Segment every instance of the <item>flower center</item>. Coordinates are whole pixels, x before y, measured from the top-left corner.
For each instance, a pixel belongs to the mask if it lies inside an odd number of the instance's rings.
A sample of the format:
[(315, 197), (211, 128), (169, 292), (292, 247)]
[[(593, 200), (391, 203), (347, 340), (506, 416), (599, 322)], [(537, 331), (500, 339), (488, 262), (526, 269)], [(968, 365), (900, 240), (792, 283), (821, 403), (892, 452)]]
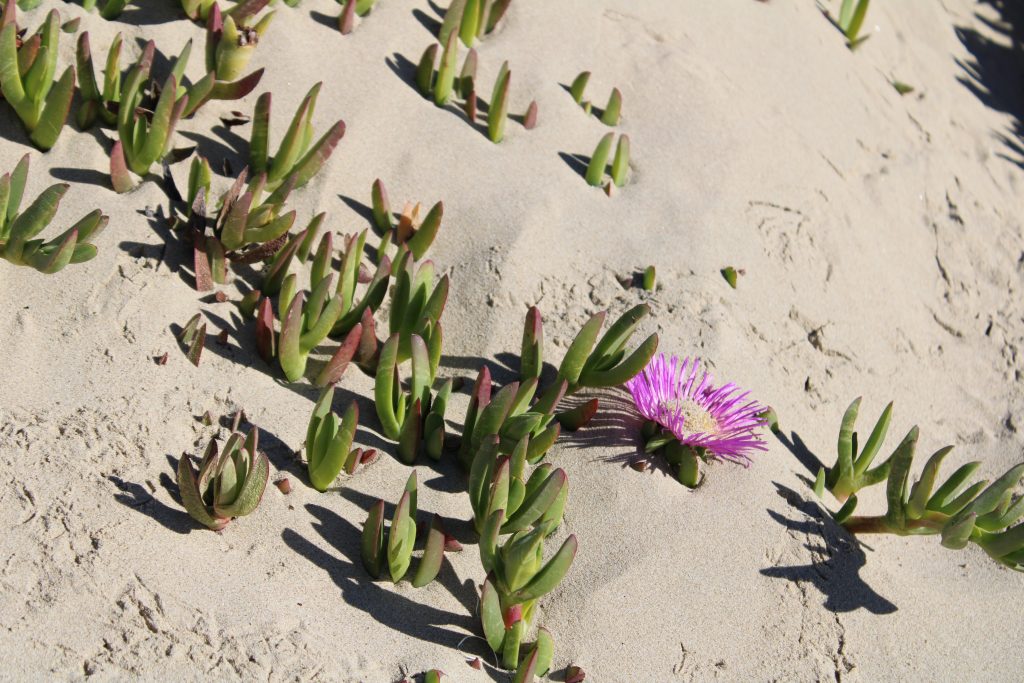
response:
[(686, 434), (712, 434), (717, 433), (719, 426), (713, 415), (704, 407), (692, 399), (674, 399), (661, 401), (659, 405), (662, 409), (672, 413), (681, 415), (683, 419), (682, 431)]

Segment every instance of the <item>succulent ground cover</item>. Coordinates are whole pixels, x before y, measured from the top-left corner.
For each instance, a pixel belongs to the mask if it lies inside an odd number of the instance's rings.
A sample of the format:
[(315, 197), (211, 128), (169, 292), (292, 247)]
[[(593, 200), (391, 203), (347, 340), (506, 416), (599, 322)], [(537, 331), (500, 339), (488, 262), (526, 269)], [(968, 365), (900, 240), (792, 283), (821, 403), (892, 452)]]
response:
[[(359, 402), (347, 399), (336, 413), (335, 398), (350, 365), (373, 378), (372, 413), (363, 415), (402, 466), (453, 461), (462, 467), (457, 490), (468, 495), (469, 532), (480, 558), (476, 631), (514, 681), (529, 681), (550, 671), (560, 624), (540, 626), (541, 604), (571, 573), (581, 540), (564, 528), (571, 505), (568, 475), (556, 446), (565, 433), (586, 428), (603, 406), (593, 391), (626, 388), (644, 422), (639, 434), (645, 454), (658, 458), (681, 484), (696, 489), (716, 460), (748, 465), (766, 448), (760, 432), (772, 422), (767, 407), (735, 384), (716, 384), (702, 360), (658, 354), (659, 334), (637, 335), (653, 314), (646, 302), (627, 309), (605, 328), (608, 311), (596, 311), (575, 333), (557, 365), (550, 364), (540, 308), (527, 309), (515, 363), (516, 378), (496, 385), (486, 361), (479, 362), (460, 424), (448, 410), (463, 378), (446, 376), (443, 313), (460, 286), (455, 275), (428, 256), (435, 242), (457, 237), (441, 231), (446, 204), (406, 204), (400, 213), (393, 211), (384, 182), (376, 179), (370, 190), (370, 227), (342, 236), (326, 211), (303, 217), (288, 202), (321, 171), (346, 133), (341, 118), (319, 132), (313, 124), (322, 82), (311, 86), (271, 153), (271, 92), (263, 92), (252, 107), (246, 169), (217, 174), (204, 157), (190, 154), (187, 188), (182, 195), (168, 182), (169, 200), (176, 204), (172, 225), (192, 254), (196, 291), (235, 284), (240, 272), (255, 265), (256, 276), (237, 291), (238, 310), (251, 326), (239, 336), (283, 385), (302, 389), (307, 381), (320, 389), (304, 434), (279, 435), (303, 454), (309, 487), (324, 494), (373, 463), (378, 451), (359, 445)], [(75, 64), (56, 79), (60, 15), (52, 10), (35, 34), (18, 30), (11, 1), (0, 19), (0, 89), (33, 143), (44, 150), (55, 146), (71, 105), (78, 68), (78, 128), (114, 128), (109, 170), (113, 188), (123, 194), (174, 159), (177, 125), (211, 100), (237, 100), (255, 90), (263, 70), (243, 75), (259, 43), (272, 41), (266, 1), (248, 0), (223, 10), (214, 2), (184, 0), (186, 16), (207, 26), (203, 78), (191, 83), (185, 76), (192, 45), (190, 40), (161, 74), (154, 73), (156, 46), (149, 40), (127, 72), (122, 69), (123, 38), (117, 33), (106, 53), (102, 75), (94, 63), (88, 32), (78, 33)], [(912, 486), (910, 474), (919, 431), (914, 427), (885, 462), (875, 463), (890, 422), (890, 403), (861, 449), (854, 429), (859, 398), (843, 417), (836, 465), (820, 472), (814, 490), (822, 497), (826, 488), (842, 505), (833, 518), (852, 534), (939, 535), (943, 546), (959, 550), (973, 543), (1004, 566), (1024, 569), (1024, 500), (1017, 492), (1024, 475), (1020, 464), (993, 481), (970, 481), (979, 463), (967, 463), (943, 481), (938, 471), (951, 446), (933, 454)], [(245, 435), (233, 428), (222, 449), (211, 439), (197, 467), (187, 453), (176, 462), (181, 504), (196, 523), (220, 533), (231, 520), (257, 512), (272, 468), (254, 427)], [(418, 474), (413, 468), (389, 517), (384, 499), (370, 505), (362, 530), (361, 561), (369, 576), (425, 587), (439, 577), (445, 553), (461, 549), (438, 515), (420, 520)], [(68, 185), (52, 185), (22, 209), (29, 156), (0, 178), (0, 257), (48, 274), (97, 255), (93, 241), (108, 221), (97, 209), (48, 242), (35, 237), (51, 222)], [(426, 49), (414, 75), (417, 88), (440, 108), (458, 100), (471, 124), (478, 120), (479, 43), (496, 30), (512, 3), (499, 0), (452, 0), (435, 43)], [(583, 175), (591, 187), (623, 187), (630, 179), (630, 137), (609, 131), (601, 137)], [(487, 104), (486, 135), (494, 143), (505, 141), (513, 71), (502, 61)], [(198, 367), (208, 331), (203, 314), (194, 315), (178, 334), (187, 358)], [(888, 506), (884, 515), (855, 516), (859, 491), (885, 482)], [(868, 1), (842, 3), (839, 22), (853, 47), (857, 42)], [(344, 0), (338, 24), (344, 34), (375, 7), (373, 0)], [(622, 124), (623, 92), (614, 87), (598, 119), (609, 128)], [(591, 74), (582, 72), (568, 90), (588, 114), (595, 110), (584, 97)], [(527, 130), (537, 125), (538, 103), (531, 101), (521, 122)], [(656, 293), (655, 267), (643, 269), (642, 290)], [(99, 11), (112, 19), (127, 3), (108, 0)], [(720, 272), (733, 289), (742, 273), (730, 266)], [(459, 68), (460, 44), (469, 48)], [(583, 680), (575, 668), (564, 679)], [(317, 356), (328, 356), (315, 373)]]

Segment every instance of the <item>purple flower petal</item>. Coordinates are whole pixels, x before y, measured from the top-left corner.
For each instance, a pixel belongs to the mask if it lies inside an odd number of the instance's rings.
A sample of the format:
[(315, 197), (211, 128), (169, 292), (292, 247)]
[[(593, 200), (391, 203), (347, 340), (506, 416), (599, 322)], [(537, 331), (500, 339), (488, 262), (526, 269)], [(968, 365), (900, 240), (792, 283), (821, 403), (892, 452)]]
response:
[(760, 415), (766, 407), (749, 398), (750, 393), (731, 383), (715, 387), (712, 378), (699, 359), (670, 357), (660, 354), (655, 356), (641, 373), (626, 383), (640, 414), (667, 429), (683, 444), (705, 449), (710, 456), (747, 465), (751, 462), (749, 455), (750, 451), (765, 451), (767, 447), (756, 430), (767, 423)]

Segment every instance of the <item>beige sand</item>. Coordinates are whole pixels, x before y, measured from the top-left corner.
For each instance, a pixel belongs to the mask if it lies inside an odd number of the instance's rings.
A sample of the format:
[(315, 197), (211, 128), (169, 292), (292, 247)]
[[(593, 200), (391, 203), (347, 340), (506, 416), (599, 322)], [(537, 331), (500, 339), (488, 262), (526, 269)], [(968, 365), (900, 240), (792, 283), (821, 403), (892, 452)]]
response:
[[(664, 351), (700, 355), (776, 409), (795, 454), (774, 436), (754, 467), (714, 466), (706, 486), (691, 493), (657, 470), (639, 474), (621, 463), (636, 450), (636, 423), (624, 393), (611, 392), (590, 429), (562, 439), (549, 457), (569, 473), (572, 488), (563, 533), (577, 533), (582, 549), (566, 583), (542, 601), (539, 619), (556, 637), (556, 670), (579, 663), (591, 681), (756, 680), (1007, 680), (1019, 677), (1024, 661), (1019, 641), (1021, 577), (994, 564), (977, 549), (948, 552), (935, 539), (871, 538), (859, 548), (810, 504), (807, 462), (832, 459), (839, 418), (852, 397), (865, 395), (865, 422), (895, 399), (892, 445), (912, 423), (921, 425), (921, 451), (956, 443), (949, 466), (980, 458), (987, 477), (1020, 460), (1022, 306), (1019, 150), (999, 80), (1019, 83), (1019, 71), (993, 5), (960, 0), (873, 3), (866, 25), (872, 38), (853, 54), (811, 1), (515, 0), (505, 24), (480, 47), (482, 82), (490, 84), (503, 58), (512, 62), (514, 112), (538, 99), (541, 125), (530, 133), (511, 123), (506, 143), (496, 147), (458, 116), (432, 107), (386, 64), (397, 55), (415, 62), (432, 37), (415, 15), (436, 17), (427, 1), (386, 0), (347, 38), (310, 15), (338, 13), (332, 0), (305, 0), (299, 10), (282, 9), (252, 64), (269, 69), (259, 89), (242, 103), (210, 104), (181, 130), (218, 164), (226, 154), (240, 166), (233, 130), (226, 147), (210, 130), (224, 111), (250, 109), (259, 91), (274, 91), (274, 139), (309, 86), (323, 78), (318, 127), (343, 116), (349, 130), (325, 172), (294, 198), (302, 221), (325, 209), (335, 232), (359, 230), (367, 224), (338, 195), (367, 204), (372, 179), (383, 177), (394, 200), (445, 201), (447, 212), (432, 258), (452, 275), (443, 374), (471, 377), (484, 359), (506, 381), (495, 355), (517, 351), (525, 307), (540, 305), (553, 363), (590, 312), (650, 300)], [(468, 546), (427, 589), (370, 582), (359, 564), (357, 537), (370, 501), (396, 498), (409, 469), (388, 455), (326, 495), (307, 488), (296, 460), (316, 391), (306, 383), (287, 386), (255, 356), (251, 325), (240, 325), (234, 305), (200, 303), (183, 268), (188, 252), (142, 212), (167, 202), (155, 183), (120, 197), (105, 186), (106, 148), (95, 136), (67, 129), (51, 154), (33, 153), (33, 193), (61, 177), (76, 180), (58, 216), (62, 226), (98, 205), (112, 216), (97, 259), (51, 278), (0, 264), (5, 377), (0, 394), (0, 624), (1, 679), (70, 679), (391, 681), (438, 666), (456, 681), (506, 680), (502, 673), (473, 671), (464, 662), (487, 649), (476, 635), (475, 586), (483, 577), (467, 525), (452, 523)], [(219, 535), (197, 527), (174, 500), (173, 465), (181, 451), (197, 452), (215, 431), (196, 420), (207, 410), (219, 416), (242, 406), (257, 426), (274, 467), (297, 483), (290, 497), (270, 486), (260, 509)], [(616, 84), (625, 95), (624, 122), (634, 150), (632, 183), (611, 199), (589, 186), (558, 154), (589, 154), (606, 127), (581, 112), (561, 86), (584, 68), (594, 72), (588, 93), (600, 102)], [(83, 17), (101, 55), (115, 31), (153, 38), (166, 55), (203, 33), (154, 0), (143, 0), (143, 10), (119, 23)], [(420, 508), (459, 521), (470, 514), (456, 467), (420, 467)], [(231, 336), (227, 348), (210, 342), (198, 370), (188, 363), (169, 330), (201, 309)], [(363, 411), (359, 443), (392, 451), (375, 430), (370, 380), (352, 370), (342, 381), (338, 410), (356, 395)], [(7, 106), (0, 107), (0, 168), (10, 168), (29, 147)], [(654, 263), (660, 276), (656, 295), (621, 288), (615, 277)], [(47, 1), (24, 22), (35, 27), (49, 6), (78, 17), (80, 7)], [(747, 269), (734, 292), (717, 273), (726, 264)], [(460, 393), (450, 416), (460, 423), (467, 396)], [(73, 59), (73, 41), (62, 37), (62, 63)], [(890, 77), (917, 88), (901, 98)], [(878, 493), (861, 505), (882, 506)]]

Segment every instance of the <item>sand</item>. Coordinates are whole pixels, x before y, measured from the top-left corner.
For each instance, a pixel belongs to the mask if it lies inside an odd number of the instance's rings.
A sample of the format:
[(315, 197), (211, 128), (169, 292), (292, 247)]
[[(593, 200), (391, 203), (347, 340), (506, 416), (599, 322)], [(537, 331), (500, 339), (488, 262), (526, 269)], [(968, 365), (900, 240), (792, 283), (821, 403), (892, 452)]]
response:
[[(385, 0), (345, 38), (331, 25), (339, 7), (329, 0), (306, 0), (295, 10), (283, 6), (251, 65), (268, 67), (260, 88), (240, 103), (212, 103), (180, 128), (179, 145), (197, 144), (219, 170), (223, 158), (244, 164), (248, 126), (224, 131), (217, 117), (274, 91), (273, 140), (312, 83), (325, 80), (315, 119), (319, 131), (341, 116), (349, 130), (323, 173), (290, 200), (301, 221), (327, 210), (330, 230), (363, 230), (372, 180), (384, 178), (394, 202), (445, 200), (445, 223), (430, 255), (452, 277), (441, 375), (471, 378), (487, 362), (499, 383), (514, 378), (505, 354), (518, 352), (524, 312), (536, 303), (544, 314), (548, 362), (557, 363), (578, 327), (594, 311), (650, 303), (663, 352), (703, 356), (723, 380), (738, 382), (777, 410), (783, 431), (751, 468), (715, 464), (704, 486), (692, 493), (658, 469), (638, 473), (623, 463), (637, 451), (639, 422), (624, 391), (601, 391), (603, 409), (587, 429), (560, 439), (548, 458), (569, 473), (571, 491), (561, 537), (577, 534), (580, 553), (565, 583), (542, 600), (538, 619), (557, 640), (552, 680), (570, 663), (584, 667), (588, 681), (763, 680), (1010, 680), (1020, 676), (1020, 575), (992, 563), (978, 548), (945, 551), (935, 538), (870, 537), (861, 546), (820, 511), (808, 484), (818, 461), (832, 464), (840, 415), (854, 397), (864, 395), (863, 423), (896, 401), (889, 449), (912, 424), (920, 425), (922, 454), (954, 443), (947, 468), (977, 458), (988, 477), (1021, 460), (1022, 233), (1019, 51), (1001, 2), (871, 3), (864, 46), (852, 53), (813, 2), (516, 0), (501, 28), (480, 46), (481, 81), (489, 87), (503, 59), (512, 64), (512, 111), (539, 102), (540, 125), (531, 132), (510, 121), (506, 142), (495, 146), (457, 114), (433, 107), (406, 80), (429, 41), (437, 10), (427, 1)], [(50, 154), (32, 153), (31, 194), (60, 179), (74, 182), (57, 216), (60, 229), (98, 205), (111, 216), (96, 259), (51, 277), (1, 264), (0, 340), (6, 359), (0, 394), (0, 651), (6, 680), (274, 680), (393, 681), (437, 666), (455, 681), (509, 680), (497, 670), (473, 671), (465, 660), (487, 654), (475, 614), (481, 571), (458, 467), (419, 463), (420, 510), (442, 514), (467, 548), (449, 556), (439, 580), (422, 589), (371, 582), (358, 561), (358, 536), (368, 505), (379, 497), (395, 502), (408, 471), (382, 436), (370, 400), (373, 381), (351, 368), (339, 387), (336, 410), (357, 399), (363, 412), (357, 442), (386, 455), (324, 495), (308, 487), (297, 459), (316, 392), (307, 382), (288, 385), (256, 356), (252, 327), (230, 302), (212, 303), (192, 289), (188, 252), (162, 221), (145, 215), (168, 201), (154, 181), (120, 197), (108, 188), (105, 138), (68, 128)], [(288, 497), (269, 486), (260, 509), (218, 534), (198, 527), (178, 503), (173, 467), (182, 452), (196, 454), (218, 430), (199, 421), (242, 408), (257, 427), (274, 472), (296, 484)], [(594, 73), (587, 93), (600, 104), (614, 85), (624, 92), (623, 131), (633, 140), (632, 182), (610, 198), (588, 185), (563, 155), (588, 154), (608, 128), (579, 109), (562, 87), (584, 68)], [(100, 55), (118, 30), (134, 57), (137, 38), (153, 38), (165, 56), (204, 34), (166, 3), (146, 0), (113, 23), (51, 0), (22, 18), (34, 28), (51, 6), (81, 19)], [(228, 345), (209, 342), (198, 369), (189, 364), (171, 331), (201, 309)], [(0, 168), (9, 169), (30, 147), (8, 106), (0, 107)], [(659, 272), (656, 293), (621, 287), (618, 279), (653, 263)], [(733, 291), (718, 272), (729, 265), (746, 271)], [(450, 409), (451, 424), (461, 425), (468, 384)], [(63, 35), (60, 63), (73, 60), (73, 40)], [(861, 501), (865, 510), (884, 508), (880, 491)], [(892, 78), (916, 88), (901, 97)], [(187, 74), (202, 75), (197, 55)]]

